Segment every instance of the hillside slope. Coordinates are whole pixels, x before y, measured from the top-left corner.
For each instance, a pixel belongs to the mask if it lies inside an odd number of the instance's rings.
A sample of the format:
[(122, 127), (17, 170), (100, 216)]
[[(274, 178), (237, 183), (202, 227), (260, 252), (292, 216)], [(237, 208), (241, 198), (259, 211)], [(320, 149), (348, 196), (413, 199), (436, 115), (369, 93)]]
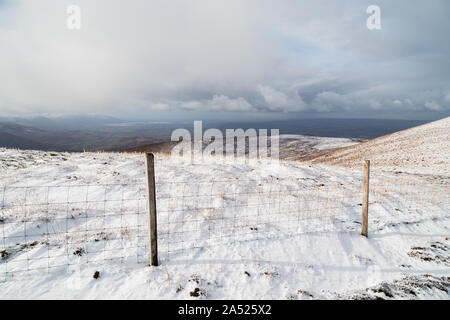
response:
[[(362, 141), (363, 140), (348, 138), (326, 137), (320, 137), (304, 135), (279, 135), (279, 158), (282, 160), (301, 160), (307, 157), (313, 156), (325, 153), (336, 149), (354, 145)], [(190, 143), (188, 142), (179, 142), (169, 141), (167, 142), (157, 143), (130, 148), (122, 151), (125, 152), (153, 152), (170, 154), (173, 148), (180, 143)], [(225, 151), (225, 144), (231, 143), (235, 145), (236, 150), (243, 152), (242, 147), (237, 145), (236, 141), (232, 140), (229, 138), (223, 141), (224, 145), (224, 153)], [(203, 141), (203, 150), (212, 142)], [(245, 154), (248, 155), (248, 141), (246, 141)], [(266, 138), (268, 141), (268, 145), (270, 148), (270, 138)], [(257, 140), (259, 138), (251, 138)]]
[(52, 148), (51, 146), (39, 143), (29, 139), (24, 138), (5, 132), (0, 131), (0, 146), (2, 147), (13, 148), (18, 148), (26, 150), (28, 149), (32, 149), (51, 150)]
[(16, 124), (6, 123), (0, 122), (0, 146), (8, 148), (30, 149), (49, 150), (56, 149), (54, 146), (46, 143), (42, 143), (39, 138), (43, 132), (41, 130), (31, 127), (27, 127)]
[[(309, 165), (295, 161), (281, 161), (279, 165), (266, 160), (250, 164), (232, 162), (218, 163), (213, 156), (196, 165), (183, 163), (179, 157), (160, 154), (155, 156), (160, 267), (148, 267), (148, 236), (145, 197), (145, 164), (143, 155), (111, 153), (57, 153), (0, 149), (0, 299), (279, 299), (448, 299), (450, 290), (450, 217), (447, 179), (427, 179), (384, 172), (371, 176), (369, 239), (360, 235), (361, 169)], [(400, 177), (413, 184), (402, 185)], [(98, 270), (100, 278), (92, 277)]]
[(372, 168), (390, 171), (399, 171), (424, 174), (435, 174), (448, 175), (450, 166), (449, 153), (450, 155), (450, 116), (438, 121), (408, 129), (374, 139), (368, 141), (360, 144), (351, 146), (337, 150), (309, 159), (308, 162), (318, 164), (334, 165), (348, 167), (359, 167), (365, 159), (371, 160)]

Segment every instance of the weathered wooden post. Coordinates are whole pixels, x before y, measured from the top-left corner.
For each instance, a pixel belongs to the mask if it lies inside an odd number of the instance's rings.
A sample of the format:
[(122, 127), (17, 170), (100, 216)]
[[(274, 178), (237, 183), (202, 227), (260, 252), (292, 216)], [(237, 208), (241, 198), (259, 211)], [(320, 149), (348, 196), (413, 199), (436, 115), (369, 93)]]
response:
[(150, 265), (153, 266), (158, 266), (157, 238), (157, 224), (156, 201), (155, 174), (154, 165), (154, 155), (151, 153), (146, 153), (146, 172), (147, 180), (148, 202), (149, 227)]
[(365, 160), (364, 167), (363, 178), (363, 182), (362, 186), (363, 190), (362, 213), (362, 229), (361, 234), (364, 236), (368, 237), (368, 217), (369, 195), (369, 182), (370, 164), (370, 160)]

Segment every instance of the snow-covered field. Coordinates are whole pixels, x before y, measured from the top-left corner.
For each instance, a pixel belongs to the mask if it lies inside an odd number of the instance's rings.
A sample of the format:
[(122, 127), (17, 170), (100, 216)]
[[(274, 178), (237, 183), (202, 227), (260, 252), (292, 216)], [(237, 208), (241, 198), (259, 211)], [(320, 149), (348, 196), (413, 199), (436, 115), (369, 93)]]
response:
[[(449, 176), (444, 174), (438, 176), (379, 171), (372, 174), (369, 214), (369, 238), (361, 237), (361, 167), (347, 168), (287, 161), (277, 164), (266, 160), (253, 163), (218, 163), (215, 157), (206, 158), (201, 164), (188, 165), (179, 158), (160, 154), (156, 156), (156, 171), (159, 243), (161, 266), (148, 267), (147, 230), (145, 208), (145, 168), (143, 154), (84, 153), (72, 154), (0, 149), (1, 168), (0, 175), (3, 199), (0, 219), (0, 299), (23, 298), (142, 299), (246, 299), (429, 298), (448, 299), (450, 286), (450, 229)], [(36, 266), (43, 268), (23, 273), (13, 271), (32, 269)]]

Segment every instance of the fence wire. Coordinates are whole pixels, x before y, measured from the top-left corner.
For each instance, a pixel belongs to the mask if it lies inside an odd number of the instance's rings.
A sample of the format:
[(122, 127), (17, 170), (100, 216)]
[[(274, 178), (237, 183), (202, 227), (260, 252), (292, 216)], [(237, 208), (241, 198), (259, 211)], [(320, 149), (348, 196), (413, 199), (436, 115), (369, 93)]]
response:
[(327, 186), (321, 184), (305, 187), (300, 184), (283, 185), (281, 181), (274, 179), (269, 181), (243, 180), (184, 182), (157, 184), (157, 200), (159, 251), (162, 259), (171, 259), (187, 253), (191, 255), (196, 253), (191, 249), (202, 249), (208, 247), (246, 241), (289, 237), (300, 233), (324, 231), (335, 229), (339, 225), (351, 230), (358, 224), (361, 202), (361, 193), (357, 185), (346, 185), (338, 183)]
[(0, 273), (6, 279), (17, 274), (50, 272), (52, 269), (83, 264), (101, 264), (111, 260), (126, 262), (143, 263), (147, 258), (145, 244), (140, 240), (147, 230), (145, 185), (127, 184), (98, 185), (53, 186), (2, 187), (1, 196), (0, 230), (2, 239)]
[[(362, 198), (361, 179), (343, 177), (324, 183), (277, 179), (273, 177), (250, 180), (241, 179), (172, 181), (157, 174), (156, 186), (158, 243), (159, 258), (161, 263), (195, 254), (197, 250), (246, 241), (280, 239), (305, 233), (331, 231), (360, 231)], [(147, 265), (149, 260), (148, 235), (147, 194), (145, 180), (138, 180), (131, 183), (57, 186), (5, 186), (0, 189), (0, 254), (0, 281), (9, 279), (17, 274), (51, 272), (55, 269), (75, 265), (103, 264), (109, 261), (126, 264)], [(447, 211), (449, 207), (449, 185), (420, 185), (415, 181), (396, 179), (388, 181), (375, 179), (370, 183), (369, 212), (369, 234), (373, 229), (378, 230), (404, 222), (407, 214), (414, 222), (423, 219), (433, 219), (436, 208)]]

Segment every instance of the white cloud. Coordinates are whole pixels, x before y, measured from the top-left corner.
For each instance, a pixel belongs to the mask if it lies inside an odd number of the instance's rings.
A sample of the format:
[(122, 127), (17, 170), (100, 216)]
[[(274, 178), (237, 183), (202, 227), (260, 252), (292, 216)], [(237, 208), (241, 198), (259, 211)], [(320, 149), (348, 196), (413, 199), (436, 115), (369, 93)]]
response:
[(220, 111), (222, 110), (227, 111), (252, 111), (253, 109), (252, 105), (242, 97), (239, 97), (235, 99), (231, 99), (224, 95), (214, 95), (213, 99), (209, 100), (207, 103), (211, 110)]
[(269, 110), (276, 111), (300, 111), (304, 110), (306, 105), (302, 99), (297, 92), (291, 92), (289, 95), (283, 92), (277, 90), (269, 86), (259, 85), (256, 90), (261, 94), (264, 99), (266, 106)]
[(317, 95), (312, 104), (315, 109), (320, 112), (328, 112), (338, 110), (346, 110), (344, 109), (350, 110), (353, 104), (352, 100), (348, 97), (334, 92), (326, 91)]
[(181, 102), (180, 105), (181, 108), (187, 110), (197, 110), (203, 107), (203, 104), (201, 102), (197, 101), (190, 101), (186, 102)]
[(450, 103), (450, 92), (448, 92), (445, 96), (444, 100), (448, 103)]
[(379, 110), (383, 108), (382, 104), (379, 101), (371, 99), (371, 100), (368, 101), (370, 107), (375, 110)]
[(152, 105), (151, 104), (151, 108), (152, 110), (161, 111), (165, 111), (170, 110), (170, 109), (169, 105), (168, 105), (164, 103), (157, 103)]
[(426, 109), (428, 109), (434, 111), (440, 111), (444, 110), (441, 105), (436, 102), (437, 101), (427, 101), (425, 104)]

